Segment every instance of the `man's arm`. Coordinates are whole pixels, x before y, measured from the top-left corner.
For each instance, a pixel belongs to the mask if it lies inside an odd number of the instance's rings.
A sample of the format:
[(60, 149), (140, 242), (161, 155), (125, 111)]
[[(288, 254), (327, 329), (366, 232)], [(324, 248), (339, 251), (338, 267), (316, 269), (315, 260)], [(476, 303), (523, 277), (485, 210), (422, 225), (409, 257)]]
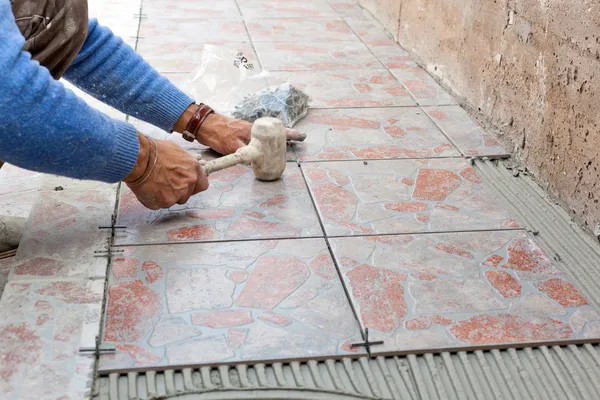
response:
[(128, 123), (116, 121), (93, 109), (49, 75), (49, 71), (30, 59), (30, 54), (21, 50), (24, 40), (14, 21), (9, 0), (0, 0), (0, 87), (0, 159), (23, 168), (77, 178), (114, 182), (120, 181), (130, 173), (138, 159), (139, 143), (135, 128)]
[[(88, 35), (82, 49), (64, 76), (68, 80), (89, 94), (123, 112), (150, 123), (168, 132), (174, 131), (182, 133), (196, 108), (191, 99), (161, 75), (138, 55), (135, 51), (107, 28), (100, 26), (95, 19), (90, 19)], [(234, 120), (223, 115), (211, 114), (196, 133), (196, 140), (222, 154), (229, 154), (250, 141), (251, 123), (239, 120)], [(297, 131), (288, 129), (288, 138), (292, 140), (303, 140), (304, 135)]]

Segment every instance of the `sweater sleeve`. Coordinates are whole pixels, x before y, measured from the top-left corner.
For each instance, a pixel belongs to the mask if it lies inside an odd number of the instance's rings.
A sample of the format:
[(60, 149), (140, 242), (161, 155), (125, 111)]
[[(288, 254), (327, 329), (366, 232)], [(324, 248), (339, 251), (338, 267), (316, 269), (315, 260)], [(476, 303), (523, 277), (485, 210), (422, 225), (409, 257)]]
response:
[(99, 25), (96, 19), (90, 19), (87, 39), (78, 55), (64, 75), (66, 79), (87, 93), (101, 101), (127, 114), (152, 124), (166, 131), (171, 132), (177, 120), (193, 100), (177, 88), (148, 64), (129, 46), (107, 28)]
[(29, 53), (22, 51), (24, 40), (14, 20), (9, 0), (0, 0), (0, 89), (0, 159), (26, 169), (83, 179), (116, 182), (125, 177), (136, 163), (139, 145), (135, 128), (127, 123), (114, 120), (90, 107), (73, 93), (51, 77), (47, 69), (32, 61)]

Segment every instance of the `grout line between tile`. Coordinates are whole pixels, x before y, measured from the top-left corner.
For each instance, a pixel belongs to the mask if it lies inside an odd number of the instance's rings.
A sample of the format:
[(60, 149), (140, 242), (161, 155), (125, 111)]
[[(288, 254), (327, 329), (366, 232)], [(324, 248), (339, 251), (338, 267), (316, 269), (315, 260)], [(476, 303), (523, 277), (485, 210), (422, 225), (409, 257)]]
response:
[(238, 8), (238, 12), (240, 13), (241, 20), (244, 26), (245, 31), (248, 37), (248, 39), (254, 53), (255, 54), (261, 68), (262, 69), (264, 70), (262, 63), (262, 62), (254, 44), (254, 42), (252, 36), (250, 35), (248, 27), (244, 15), (240, 6), (238, 0), (235, 0), (236, 7)]
[(343, 159), (335, 159), (327, 160), (329, 159), (315, 160), (298, 160), (299, 163), (304, 164), (313, 164), (335, 162), (360, 162), (383, 161), (396, 161), (419, 160), (447, 160), (451, 159), (456, 160), (465, 160), (465, 158), (461, 156), (443, 156), (439, 157), (414, 157), (400, 158), (396, 157), (392, 158), (365, 158)]
[[(329, 238), (333, 239), (384, 236), (394, 236), (448, 234), (473, 233), (498, 232), (517, 231), (529, 232), (527, 228), (495, 228), (467, 230), (446, 230), (438, 231), (416, 232), (383, 233), (371, 234), (349, 235), (337, 235), (327, 236), (322, 226), (324, 235), (299, 237), (278, 237), (256, 238), (231, 239), (225, 240), (203, 240), (180, 242), (167, 242), (145, 243), (123, 244), (113, 244), (110, 248), (121, 248), (171, 245), (176, 246), (199, 244), (237, 243), (271, 241), (303, 240), (322, 239)], [(309, 189), (309, 195), (316, 209), (316, 206)], [(320, 221), (320, 216), (317, 209), (317, 215)]]
[[(467, 156), (460, 148), (446, 133), (438, 123), (425, 111), (423, 106), (419, 105), (419, 108), (426, 116), (438, 129), (455, 147), (459, 153), (463, 155), (464, 157), (468, 157)], [(436, 106), (426, 106), (429, 107), (438, 107)]]
[[(379, 108), (383, 109), (406, 108), (422, 108), (417, 104), (412, 105), (396, 105), (390, 106), (358, 107), (353, 106), (343, 107), (333, 107), (313, 106), (309, 106), (309, 109), (375, 109)], [(320, 72), (316, 70), (311, 71), (303, 71), (306, 72)], [(345, 70), (339, 70), (342, 71), (350, 71), (347, 69)], [(328, 71), (336, 71), (334, 70), (325, 70)], [(292, 70), (288, 72), (293, 72)]]
[[(103, 292), (103, 298), (100, 313), (100, 319), (98, 329), (98, 334), (95, 339), (93, 374), (91, 379), (90, 388), (92, 393), (96, 390), (96, 385), (100, 370), (100, 347), (103, 343), (103, 338), (106, 315), (106, 309), (108, 302), (108, 293), (113, 254), (110, 250), (113, 247), (115, 239), (115, 227), (117, 222), (121, 196), (122, 183), (119, 183), (115, 192), (116, 199), (111, 218), (111, 233), (108, 239), (108, 248), (106, 270)], [(144, 0), (140, 0), (136, 40), (134, 49), (137, 51), (137, 47), (139, 42), (139, 34), (143, 18), (143, 6)], [(124, 120), (129, 121), (130, 116), (126, 115)]]
[(462, 230), (448, 231), (450, 230), (442, 231), (412, 232), (398, 233), (385, 233), (371, 234), (349, 235), (335, 235), (329, 236), (327, 237), (333, 239), (348, 238), (370, 237), (387, 236), (408, 236), (446, 234), (478, 233), (495, 232), (503, 232), (518, 231), (529, 232), (524, 228), (494, 228), (490, 229), (484, 229)]
[(125, 247), (140, 247), (151, 246), (178, 245), (201, 244), (233, 243), (254, 242), (268, 241), (291, 240), (301, 240), (320, 239), (324, 238), (324, 235), (317, 235), (319, 236), (296, 237), (279, 237), (257, 238), (230, 239), (226, 240), (208, 240), (202, 241), (202, 240), (179, 242), (168, 242), (146, 243), (124, 244), (116, 244), (112, 246), (116, 248)]
[(313, 195), (304, 172), (300, 163), (298, 164), (301, 174), (309, 195), (313, 208), (315, 212), (324, 236), (323, 237), (337, 272), (338, 276), (346, 297), (359, 327), (362, 339), (366, 341), (367, 339), (364, 329), (356, 309), (340, 268), (328, 238), (323, 221), (319, 212)]

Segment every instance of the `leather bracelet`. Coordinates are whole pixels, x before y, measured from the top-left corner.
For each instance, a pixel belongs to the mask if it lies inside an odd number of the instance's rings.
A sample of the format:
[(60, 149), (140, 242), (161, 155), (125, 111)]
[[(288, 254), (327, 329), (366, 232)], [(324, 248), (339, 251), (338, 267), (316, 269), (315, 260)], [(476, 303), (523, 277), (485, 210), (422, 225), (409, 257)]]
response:
[(189, 142), (193, 142), (196, 138), (196, 134), (199, 129), (206, 119), (210, 114), (214, 113), (214, 109), (203, 103), (199, 103), (198, 107), (193, 116), (188, 123), (182, 135), (185, 140)]
[(148, 139), (150, 146), (150, 150), (152, 150), (152, 143), (154, 146), (154, 157), (152, 165), (150, 165), (150, 160), (152, 157), (152, 151), (149, 152), (148, 163), (146, 169), (144, 173), (141, 177), (130, 183), (128, 183), (128, 186), (133, 188), (141, 186), (149, 177), (153, 171), (157, 163), (158, 157), (158, 147), (156, 142), (153, 138), (145, 137)]

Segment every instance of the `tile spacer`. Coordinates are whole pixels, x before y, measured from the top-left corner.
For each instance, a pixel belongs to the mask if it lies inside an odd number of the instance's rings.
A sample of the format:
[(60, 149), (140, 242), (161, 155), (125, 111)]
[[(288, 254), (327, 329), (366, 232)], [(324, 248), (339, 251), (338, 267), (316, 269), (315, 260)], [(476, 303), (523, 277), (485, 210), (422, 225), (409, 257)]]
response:
[(108, 229), (127, 229), (127, 226), (119, 225), (115, 225), (117, 226), (100, 226), (97, 228), (101, 230)]
[(378, 345), (383, 345), (384, 341), (383, 340), (375, 341), (370, 341), (369, 338), (369, 329), (365, 327), (365, 341), (363, 342), (359, 342), (351, 343), (350, 346), (351, 348), (360, 347), (365, 347), (369, 356), (371, 357), (371, 346)]
[(103, 257), (112, 255), (116, 253), (123, 253), (126, 251), (122, 249), (118, 250), (111, 249), (109, 250), (98, 250), (94, 251), (94, 257)]
[(85, 354), (89, 354), (91, 353), (96, 354), (111, 353), (115, 353), (117, 348), (113, 345), (104, 345), (101, 347), (83, 347), (79, 348), (79, 353)]

